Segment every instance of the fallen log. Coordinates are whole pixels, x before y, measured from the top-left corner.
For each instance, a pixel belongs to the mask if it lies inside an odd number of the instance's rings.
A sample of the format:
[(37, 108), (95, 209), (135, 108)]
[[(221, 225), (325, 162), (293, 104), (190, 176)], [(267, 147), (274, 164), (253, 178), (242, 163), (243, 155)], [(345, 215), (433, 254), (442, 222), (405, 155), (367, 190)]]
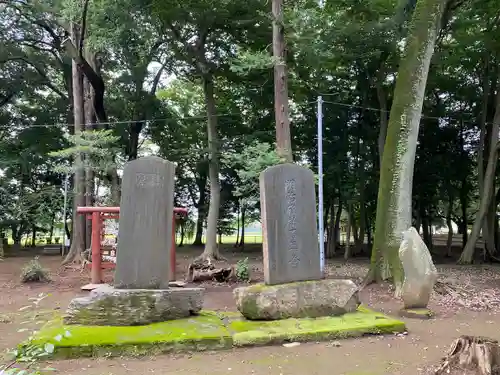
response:
[(222, 268), (207, 270), (194, 270), (190, 281), (193, 282), (214, 281), (221, 282), (228, 282), (234, 279), (234, 267), (228, 267), (226, 268)]
[(206, 260), (198, 260), (193, 261), (188, 267), (188, 276), (187, 278), (188, 282), (199, 282), (208, 281), (227, 282), (235, 279), (235, 273), (234, 266), (223, 268), (217, 268), (211, 263), (210, 259)]
[(447, 374), (454, 375), (500, 375), (500, 346), (497, 340), (481, 337), (469, 336), (463, 335), (453, 342), (447, 354), (443, 359), (441, 364), (434, 374), (439, 375)]

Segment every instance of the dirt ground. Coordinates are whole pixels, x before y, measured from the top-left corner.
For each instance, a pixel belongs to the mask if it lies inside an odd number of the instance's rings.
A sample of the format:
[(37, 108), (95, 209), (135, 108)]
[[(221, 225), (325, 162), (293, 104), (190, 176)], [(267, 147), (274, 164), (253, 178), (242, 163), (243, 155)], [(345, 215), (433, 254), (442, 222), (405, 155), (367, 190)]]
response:
[[(411, 375), (429, 373), (431, 366), (437, 364), (453, 340), (462, 334), (482, 335), (500, 340), (500, 332), (496, 328), (500, 323), (500, 298), (496, 295), (500, 287), (500, 268), (493, 266), (462, 267), (446, 265), (438, 268), (444, 280), (454, 285), (453, 293), (442, 296), (435, 292), (430, 306), (437, 315), (433, 320), (425, 321), (406, 319), (408, 335), (374, 336), (337, 342), (308, 343), (293, 347), (282, 346), (177, 355), (168, 355), (139, 359), (85, 359), (52, 362), (50, 366), (56, 368), (60, 374), (83, 375), (122, 375), (126, 374), (197, 375), (213, 374), (264, 375), (302, 375), (306, 373), (321, 375), (388, 375), (392, 374)], [(70, 269), (59, 269), (60, 258), (56, 256), (40, 256), (41, 263), (51, 271), (52, 282), (44, 285), (22, 285), (19, 281), (20, 269), (31, 257), (7, 258), (0, 262), (0, 349), (10, 349), (25, 338), (26, 333), (19, 333), (21, 321), (25, 319), (19, 309), (30, 303), (28, 299), (42, 293), (51, 294), (41, 304), (41, 309), (52, 310), (65, 309), (71, 299), (78, 295), (83, 295), (79, 287), (89, 282), (89, 272)], [(386, 285), (372, 285), (361, 292), (362, 303), (391, 315), (396, 315), (401, 304), (392, 298), (390, 287)], [(235, 310), (232, 294), (233, 285), (212, 284), (206, 284), (205, 309)], [(350, 277), (358, 282), (366, 272), (367, 263), (362, 261), (348, 263), (333, 261), (328, 264), (328, 277)], [(253, 253), (235, 255), (229, 251), (223, 254), (233, 264), (239, 259), (248, 255), (253, 281), (262, 278), (262, 257)], [(184, 249), (178, 253), (177, 274), (181, 280), (187, 265), (194, 255), (199, 254), (199, 249)], [(113, 274), (107, 273), (107, 281), (111, 280)]]

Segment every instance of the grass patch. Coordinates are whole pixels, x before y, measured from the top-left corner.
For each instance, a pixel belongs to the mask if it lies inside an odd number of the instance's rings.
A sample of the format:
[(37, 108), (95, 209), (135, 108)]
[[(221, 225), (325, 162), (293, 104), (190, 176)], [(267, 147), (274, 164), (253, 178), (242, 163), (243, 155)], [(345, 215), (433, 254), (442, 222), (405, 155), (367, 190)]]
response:
[(360, 306), (357, 312), (338, 317), (325, 317), (313, 319), (290, 319), (275, 321), (247, 321), (238, 313), (217, 313), (204, 310), (199, 316), (142, 326), (93, 326), (63, 325), (61, 317), (49, 323), (38, 333), (33, 342), (40, 345), (53, 344), (55, 348), (54, 355), (62, 358), (89, 356), (114, 356), (121, 355), (136, 356), (156, 354), (173, 351), (207, 350), (222, 349), (233, 347), (277, 344), (289, 341), (311, 341), (337, 339), (361, 336), (367, 334), (379, 334), (405, 331), (404, 323)]

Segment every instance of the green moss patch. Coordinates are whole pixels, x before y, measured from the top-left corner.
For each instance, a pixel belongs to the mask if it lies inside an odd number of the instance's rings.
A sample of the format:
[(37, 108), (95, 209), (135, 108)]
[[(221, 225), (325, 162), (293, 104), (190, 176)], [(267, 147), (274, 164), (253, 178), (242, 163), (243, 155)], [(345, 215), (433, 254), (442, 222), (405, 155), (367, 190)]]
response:
[(368, 334), (381, 334), (405, 331), (404, 323), (360, 306), (357, 312), (337, 317), (330, 317), (290, 319), (275, 321), (250, 321), (242, 319), (235, 320), (230, 323), (230, 328), (236, 332), (233, 336), (234, 346), (245, 346), (262, 345), (294, 341), (311, 341), (337, 339), (360, 336)]
[(414, 308), (412, 309), (401, 309), (399, 313), (400, 316), (409, 318), (418, 319), (429, 319), (433, 317), (434, 313), (430, 310), (426, 308)]
[(311, 319), (290, 319), (275, 321), (247, 321), (238, 313), (219, 313), (204, 311), (199, 316), (142, 326), (93, 326), (63, 325), (61, 318), (47, 324), (36, 336), (34, 343), (42, 345), (49, 343), (55, 346), (54, 355), (58, 357), (100, 356), (157, 354), (165, 352), (216, 349), (221, 349), (233, 347), (275, 344), (290, 341), (303, 341), (332, 339), (360, 336), (366, 334), (379, 334), (405, 331), (404, 323), (360, 306), (357, 312), (337, 317), (326, 317)]

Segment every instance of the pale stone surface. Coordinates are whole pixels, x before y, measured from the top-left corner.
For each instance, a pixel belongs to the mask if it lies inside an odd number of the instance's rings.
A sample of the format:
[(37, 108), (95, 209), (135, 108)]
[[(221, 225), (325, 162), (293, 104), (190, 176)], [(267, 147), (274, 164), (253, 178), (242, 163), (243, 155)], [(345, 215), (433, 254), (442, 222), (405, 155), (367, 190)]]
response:
[(402, 263), (405, 275), (401, 293), (402, 298), (406, 309), (427, 307), (432, 291), (438, 276), (437, 270), (432, 260), (431, 254), (415, 228), (412, 227), (404, 233), (402, 242), (399, 251), (399, 257)]
[(399, 312), (399, 316), (413, 319), (417, 319), (426, 320), (431, 319), (434, 315), (432, 311), (428, 309), (424, 308), (416, 308), (412, 309), (401, 309)]
[(235, 288), (234, 292), (237, 308), (245, 318), (252, 320), (276, 320), (280, 319), (344, 315), (343, 314), (355, 311), (359, 305), (358, 287), (352, 280), (334, 280), (318, 280), (275, 285), (256, 284), (248, 287)]
[(322, 278), (316, 216), (316, 206), (314, 176), (311, 170), (294, 164), (282, 164), (265, 169), (260, 176), (260, 194), (263, 240), (264, 266), (264, 279), (266, 284), (270, 285), (298, 281), (317, 280)]
[(170, 278), (170, 261), (173, 208), (175, 165), (161, 158), (152, 156), (138, 159), (127, 163), (123, 172), (117, 256), (117, 261), (114, 284), (117, 288), (132, 289), (167, 289)]
[[(86, 291), (90, 291), (94, 290), (98, 288), (107, 287), (112, 287), (108, 284), (103, 284), (105, 283), (99, 284), (94, 284), (90, 283), (81, 287), (81, 290)], [(177, 287), (181, 288), (186, 287), (187, 283), (183, 281), (178, 280), (176, 281), (170, 281), (169, 283), (169, 287)]]
[(163, 290), (118, 289), (105, 285), (90, 292), (89, 296), (72, 299), (63, 321), (68, 324), (123, 326), (142, 325), (187, 317), (197, 314), (202, 308), (204, 288), (171, 288)]

